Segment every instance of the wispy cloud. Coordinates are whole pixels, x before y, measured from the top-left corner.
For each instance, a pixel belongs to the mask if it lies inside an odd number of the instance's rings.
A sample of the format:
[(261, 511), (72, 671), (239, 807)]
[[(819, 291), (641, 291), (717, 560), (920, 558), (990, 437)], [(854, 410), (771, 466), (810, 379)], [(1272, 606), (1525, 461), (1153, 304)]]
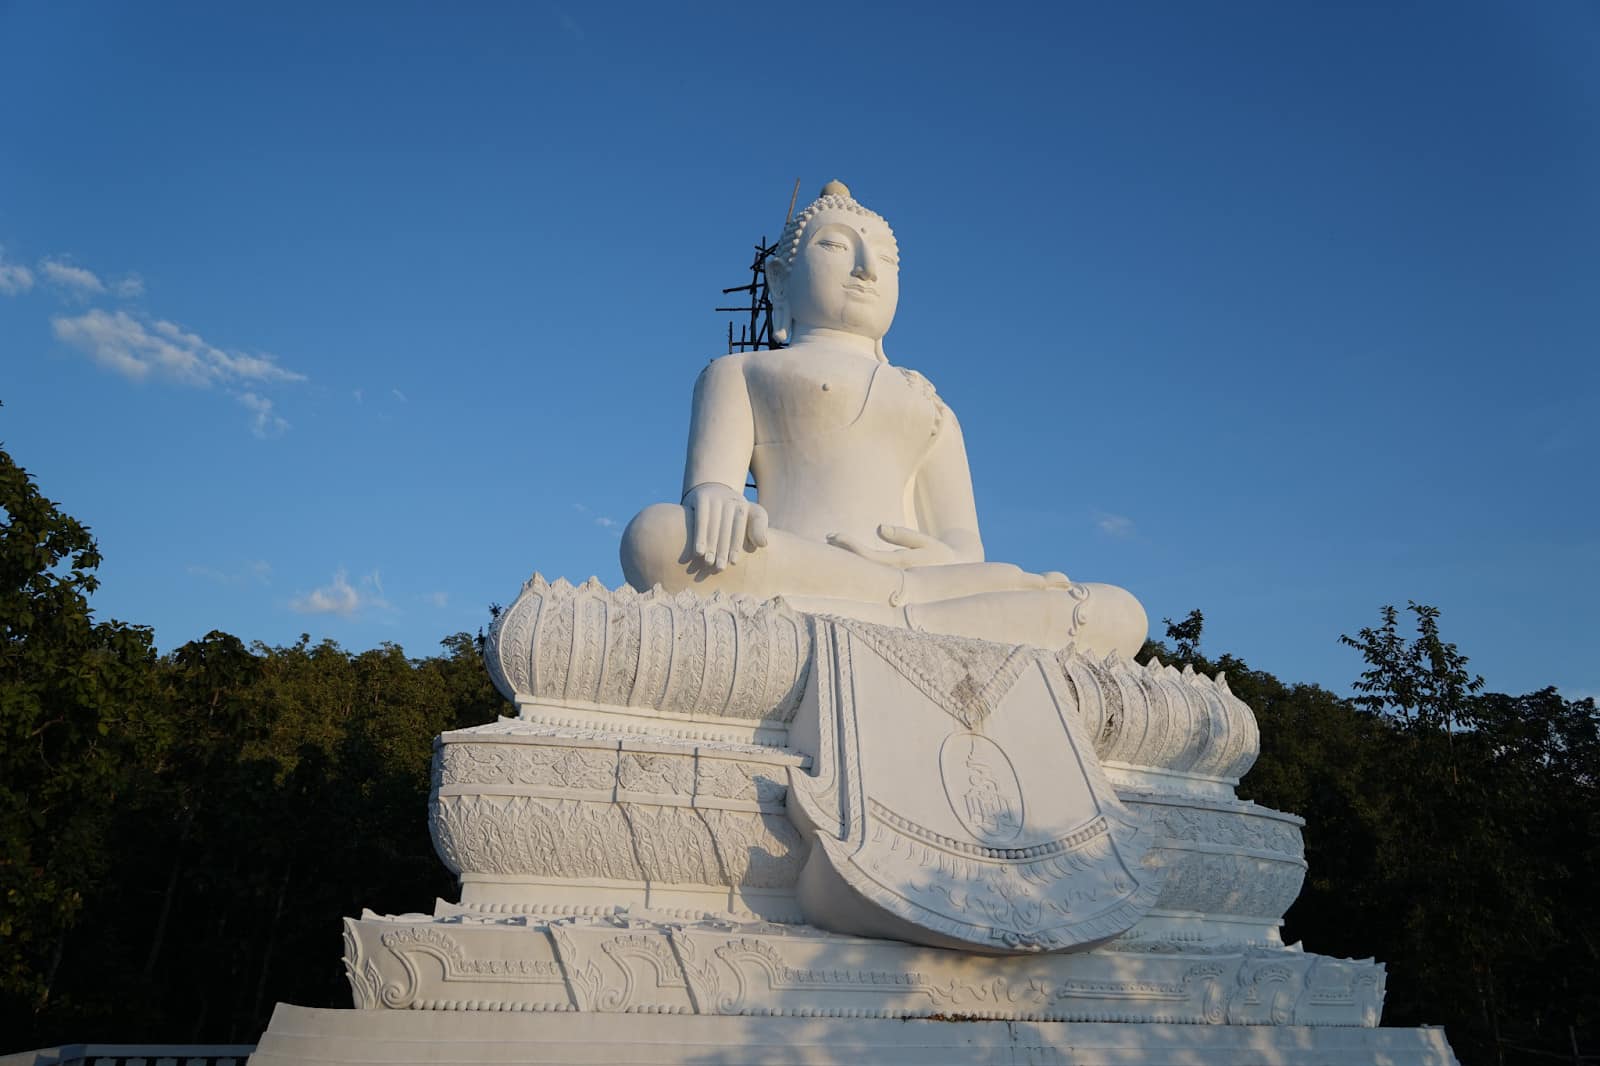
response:
[(1096, 528), (1105, 535), (1123, 539), (1131, 537), (1136, 533), (1135, 521), (1127, 516), (1112, 513), (1095, 511), (1094, 516)]
[(5, 262), (4, 250), (0, 247), (0, 293), (12, 295), (32, 289), (36, 278), (77, 302), (85, 302), (91, 298), (107, 295), (126, 300), (136, 299), (145, 293), (145, 283), (138, 273), (129, 273), (119, 278), (107, 280), (87, 267), (79, 265), (66, 255), (47, 256), (39, 260), (34, 270), (20, 264)]
[(436, 608), (444, 608), (448, 606), (448, 593), (444, 591), (437, 591), (426, 594), (423, 598), (428, 604)]
[(280, 435), (289, 428), (290, 424), (282, 417), (274, 413), (272, 401), (253, 392), (246, 391), (237, 395), (239, 402), (253, 412), (252, 425), (252, 433), (259, 438), (266, 439)]
[(369, 386), (351, 388), (350, 396), (357, 405), (370, 405), (378, 418), (390, 418), (399, 405), (407, 405), (410, 401), (409, 394), (397, 387)]
[(186, 567), (186, 572), (194, 576), (201, 577), (222, 585), (235, 586), (251, 582), (269, 586), (272, 568), (270, 564), (264, 560), (252, 560), (235, 570), (226, 570), (199, 564), (191, 564)]
[(346, 571), (341, 569), (336, 572), (333, 581), (329, 585), (313, 589), (309, 594), (295, 597), (290, 604), (291, 608), (299, 613), (312, 614), (333, 614), (343, 616), (353, 615), (361, 606), (361, 597), (355, 588), (349, 584)]
[(51, 321), (56, 338), (88, 354), (98, 364), (134, 380), (143, 380), (154, 374), (189, 386), (206, 387), (215, 385), (305, 382), (305, 375), (280, 366), (271, 356), (224, 351), (168, 320), (147, 320), (124, 311), (109, 312), (96, 308), (76, 316), (54, 316)]
[(586, 35), (582, 25), (567, 11), (552, 3), (551, 10), (561, 28), (575, 40), (583, 41)]
[(85, 298), (106, 293), (106, 285), (93, 271), (75, 265), (61, 257), (48, 257), (38, 261), (39, 274), (47, 283), (78, 298)]
[(34, 281), (33, 273), (28, 267), (6, 261), (3, 246), (0, 246), (0, 294), (15, 295), (27, 291), (33, 287)]
[(357, 584), (351, 585), (345, 568), (340, 568), (335, 574), (331, 583), (294, 598), (290, 602), (291, 609), (304, 614), (331, 614), (350, 618), (365, 609), (388, 610), (392, 607), (385, 598), (380, 574), (377, 569), (358, 579)]
[(588, 506), (580, 502), (575, 502), (571, 505), (575, 511), (582, 515), (589, 516), (594, 525), (612, 532), (614, 536), (620, 537), (622, 524), (612, 516), (594, 514)]
[[(56, 340), (85, 354), (99, 366), (134, 381), (163, 380), (195, 388), (219, 388), (250, 412), (250, 429), (259, 438), (281, 435), (291, 424), (276, 412), (274, 401), (262, 393), (267, 386), (306, 382), (306, 375), (280, 365), (273, 356), (223, 349), (174, 322), (136, 310), (109, 310), (97, 307), (75, 314), (56, 314), (49, 320)], [(146, 292), (143, 278), (133, 271), (109, 280), (62, 254), (39, 259), (34, 270), (6, 260), (0, 247), (0, 294), (13, 295), (30, 289), (37, 279), (76, 302), (107, 299), (136, 300)]]

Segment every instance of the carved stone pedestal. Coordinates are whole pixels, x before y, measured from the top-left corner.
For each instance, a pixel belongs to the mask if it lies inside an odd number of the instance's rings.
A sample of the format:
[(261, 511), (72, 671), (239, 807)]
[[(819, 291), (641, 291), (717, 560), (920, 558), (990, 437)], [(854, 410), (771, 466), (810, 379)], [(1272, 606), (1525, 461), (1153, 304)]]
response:
[(922, 634), (792, 611), (779, 602), (650, 593), (534, 581), (501, 617), (487, 649), (491, 672), (519, 715), (438, 738), (430, 828), (440, 857), (461, 879), (460, 903), (438, 902), (434, 914), (346, 919), (346, 965), (356, 1009), (342, 1013), (281, 1007), (252, 1062), (259, 1066), (290, 1062), (914, 1062), (1450, 1064), (1454, 1060), (1437, 1030), (1382, 1031), (1383, 965), (1314, 955), (1283, 944), (1278, 929), (1305, 876), (1300, 818), (1237, 799), (1233, 788), (1259, 751), (1254, 716), (1224, 683), (1162, 666)]
[(956, 885), (958, 900), (928, 895), (889, 905), (927, 925), (924, 943), (1002, 953), (1121, 939), (1171, 949), (1282, 948), (1277, 927), (1305, 877), (1299, 818), (1237, 799), (1233, 788), (1259, 751), (1254, 715), (1222, 682), (1164, 666), (935, 636), (795, 613), (778, 601), (610, 590), (534, 578), (498, 621), (487, 651), (491, 674), (518, 708), (518, 717), (439, 738), (431, 826), (440, 857), (462, 879), (462, 907), (484, 915), (602, 915), (621, 908), (670, 920), (805, 921), (855, 933), (859, 925), (833, 924), (829, 899), (804, 900), (802, 872), (818, 838), (868, 894), (893, 895), (905, 886), (868, 884), (867, 861), (939, 871), (935, 893)]

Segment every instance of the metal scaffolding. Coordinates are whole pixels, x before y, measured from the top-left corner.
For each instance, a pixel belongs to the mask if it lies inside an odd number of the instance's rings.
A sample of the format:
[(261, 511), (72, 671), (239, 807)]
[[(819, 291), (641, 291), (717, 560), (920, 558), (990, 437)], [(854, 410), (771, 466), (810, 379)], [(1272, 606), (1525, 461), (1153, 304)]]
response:
[[(747, 284), (721, 289), (724, 295), (738, 293), (747, 294), (748, 303), (737, 306), (717, 307), (716, 311), (748, 316), (748, 321), (738, 322), (739, 329), (736, 337), (734, 331), (735, 321), (728, 322), (727, 337), (727, 353), (780, 348), (785, 344), (774, 339), (772, 329), (772, 308), (765, 267), (766, 260), (777, 251), (777, 242), (769, 244), (764, 234), (754, 248), (755, 256), (749, 268), (751, 276)], [(800, 183), (797, 178), (785, 222), (785, 227), (791, 219)]]

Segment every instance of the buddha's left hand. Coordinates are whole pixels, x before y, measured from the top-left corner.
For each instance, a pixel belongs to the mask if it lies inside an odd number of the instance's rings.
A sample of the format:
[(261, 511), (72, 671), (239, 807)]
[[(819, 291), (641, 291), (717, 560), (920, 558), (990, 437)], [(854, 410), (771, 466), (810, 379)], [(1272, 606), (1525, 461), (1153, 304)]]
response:
[(827, 539), (829, 544), (852, 552), (865, 558), (901, 569), (915, 567), (943, 565), (962, 561), (955, 548), (931, 535), (909, 527), (883, 524), (877, 528), (878, 537), (883, 541), (902, 546), (895, 549), (882, 549), (869, 546), (857, 538), (846, 534), (832, 534)]

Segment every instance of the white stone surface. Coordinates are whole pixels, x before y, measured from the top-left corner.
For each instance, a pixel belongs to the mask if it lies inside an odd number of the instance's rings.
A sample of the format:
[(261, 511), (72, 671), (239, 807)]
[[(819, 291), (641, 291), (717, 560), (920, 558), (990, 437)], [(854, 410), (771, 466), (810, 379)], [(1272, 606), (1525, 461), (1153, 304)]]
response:
[(673, 595), (657, 589), (639, 594), (626, 585), (610, 591), (593, 578), (576, 588), (562, 579), (550, 584), (536, 573), (491, 627), (485, 655), (490, 674), (501, 693), (518, 705), (525, 719), (575, 726), (603, 718), (609, 728), (642, 727), (652, 734), (737, 740), (768, 739), (781, 743), (798, 702), (810, 658), (810, 630), (803, 618), (783, 604), (739, 596), (703, 597), (688, 591)]
[(789, 769), (806, 761), (798, 752), (756, 746), (511, 723), (446, 735), (439, 747), (430, 827), (440, 857), (461, 879), (463, 904), (502, 912), (540, 908), (644, 908), (667, 914), (727, 914), (797, 921), (801, 916), (793, 889), (805, 854), (799, 833), (785, 816), (784, 800)]
[(377, 916), (346, 921), (346, 965), (356, 1007), (369, 1010), (448, 1010), (901, 1018), (934, 1017), (1028, 1021), (1105, 1021), (1202, 1025), (1377, 1026), (1384, 990), (1384, 968), (1372, 961), (1332, 959), (1282, 947), (1126, 944), (1089, 952), (999, 956), (923, 947), (885, 939), (852, 937), (787, 923), (640, 919), (633, 915), (548, 917), (477, 914), (442, 903), (438, 915)]
[[(806, 845), (786, 816), (788, 770), (810, 760), (795, 750), (557, 727), (504, 718), (499, 724), (445, 734), (439, 746), (431, 824), (440, 857), (461, 878), (463, 904), (482, 913), (555, 915), (611, 913), (621, 908), (673, 918), (802, 920), (796, 887)], [(1118, 786), (1118, 798), (1150, 829), (1151, 853), (1166, 874), (1156, 906), (1129, 935), (1175, 942), (1276, 943), (1279, 920), (1297, 893), (1305, 872), (1299, 818), (1236, 799), (1160, 793)]]
[[(784, 598), (765, 601), (746, 596), (606, 588), (593, 578), (577, 586), (535, 574), (489, 630), (485, 659), (497, 687), (527, 722), (692, 739), (784, 745), (812, 663), (811, 624)], [(1074, 693), (1084, 728), (1113, 780), (1121, 787), (1228, 798), (1259, 752), (1259, 735), (1252, 711), (1232, 694), (1221, 675), (1215, 680), (1153, 662), (1142, 666), (1121, 655), (1102, 658), (1074, 645), (1056, 653)], [(932, 640), (927, 644), (958, 663), (966, 646), (979, 658), (993, 645)]]
[[(985, 559), (964, 442), (957, 419), (921, 374), (889, 364), (882, 345), (898, 304), (898, 250), (889, 225), (835, 182), (790, 222), (766, 268), (774, 303), (774, 330), (788, 348), (730, 355), (711, 362), (696, 384), (681, 503), (648, 507), (628, 525), (621, 552), (624, 575), (635, 588), (741, 592), (765, 599), (781, 595), (801, 610), (999, 642), (1136, 654), (1148, 632), (1145, 611), (1131, 594), (1114, 586), (1072, 582), (1059, 573), (1036, 574)], [(746, 474), (754, 472), (758, 500), (745, 499)]]
[(801, 907), (810, 923), (832, 930), (987, 953), (1077, 950), (1127, 932), (1151, 909), (1160, 892), (1162, 871), (1148, 858), (1153, 837), (1117, 797), (1084, 733), (1071, 688), (1056, 658), (1044, 650), (929, 635), (839, 619), (817, 618), (810, 684), (790, 736), (813, 757), (813, 768), (791, 770), (787, 810), (812, 846), (798, 886)]
[[(664, 918), (768, 919), (992, 952), (1082, 946), (1120, 934), (1146, 944), (1281, 946), (1276, 930), (1306, 871), (1297, 818), (1236, 800), (1232, 786), (1256, 756), (1258, 737), (1252, 712), (1217, 681), (1167, 667), (956, 638), (796, 614), (783, 604), (546, 582), (535, 577), (490, 634), (488, 652), (497, 679), (525, 717), (440, 738), (431, 829), (441, 857), (462, 879), (462, 904), (481, 913), (549, 915), (610, 913), (620, 908)], [(963, 827), (945, 783), (945, 739), (1004, 747), (994, 768), (1029, 763), (1028, 792), (1011, 797), (1031, 836), (1026, 844), (999, 848)], [(910, 898), (877, 910), (878, 926), (865, 921), (857, 896), (901, 891), (924, 874), (916, 863), (874, 888), (859, 862), (910, 853), (940, 839), (958, 842), (919, 854), (966, 877), (941, 878), (931, 891), (961, 895), (936, 907), (967, 931), (953, 939), (945, 918), (904, 925)], [(828, 823), (810, 878), (801, 877), (809, 846), (791, 819), (790, 778), (795, 773), (812, 801), (803, 822), (813, 838)], [(841, 685), (837, 654), (819, 655), (837, 637), (858, 645), (872, 671)], [(963, 919), (1007, 895), (1039, 928)], [(860, 792), (859, 817), (845, 818), (841, 780)], [(852, 721), (849, 744), (838, 741), (841, 715)], [(831, 722), (826, 746), (818, 723), (825, 708)], [(875, 734), (875, 756), (854, 740)], [(1077, 848), (1060, 845), (1089, 829)], [(923, 826), (908, 837), (893, 825)]]
[(408, 1011), (331, 1011), (280, 1004), (250, 1063), (254, 1066), (406, 1066), (423, 1063), (634, 1064), (769, 1064), (773, 1066), (825, 1066), (870, 1063), (879, 1066), (959, 1066), (1327, 1066), (1383, 1063), (1387, 1066), (1457, 1066), (1441, 1030), (1130, 1024), (907, 1021), (860, 1018), (819, 1018)]

